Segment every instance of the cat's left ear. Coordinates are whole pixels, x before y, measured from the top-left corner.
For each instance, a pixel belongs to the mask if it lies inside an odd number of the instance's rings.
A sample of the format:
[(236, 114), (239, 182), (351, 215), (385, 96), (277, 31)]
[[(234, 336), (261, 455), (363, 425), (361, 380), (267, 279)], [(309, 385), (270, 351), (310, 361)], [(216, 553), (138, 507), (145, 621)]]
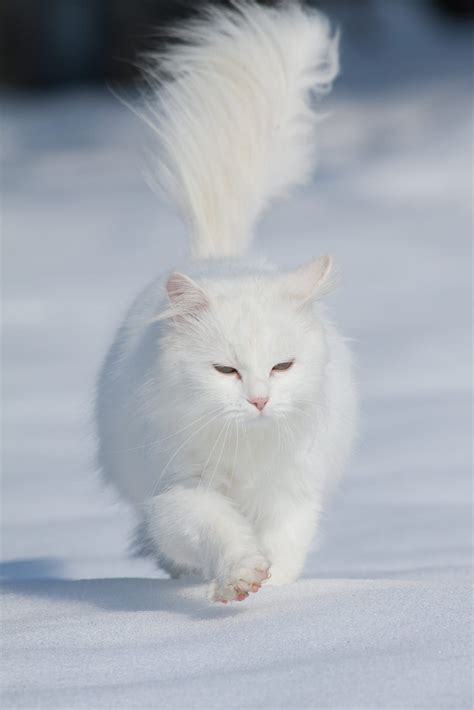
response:
[(166, 283), (166, 288), (171, 307), (177, 315), (186, 316), (194, 316), (204, 309), (208, 306), (208, 299), (206, 294), (200, 285), (184, 274), (177, 272), (173, 272), (169, 277)]
[(326, 255), (310, 261), (298, 268), (285, 275), (285, 286), (291, 298), (299, 301), (305, 303), (327, 294), (334, 288), (335, 283), (333, 261), (330, 256)]
[(163, 312), (154, 317), (152, 321), (159, 321), (171, 318), (183, 319), (184, 318), (196, 318), (209, 304), (207, 295), (200, 285), (186, 275), (179, 272), (173, 272), (168, 278), (166, 284), (166, 290), (169, 301), (169, 307)]

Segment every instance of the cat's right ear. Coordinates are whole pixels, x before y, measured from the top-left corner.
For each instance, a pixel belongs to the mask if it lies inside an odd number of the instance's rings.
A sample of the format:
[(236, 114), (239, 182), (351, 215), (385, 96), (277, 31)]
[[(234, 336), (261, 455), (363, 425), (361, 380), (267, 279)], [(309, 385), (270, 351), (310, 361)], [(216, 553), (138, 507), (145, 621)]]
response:
[(168, 318), (183, 317), (195, 317), (209, 305), (208, 297), (202, 288), (194, 281), (189, 277), (179, 272), (173, 272), (169, 277), (166, 283), (166, 290), (169, 300), (170, 306), (166, 311), (155, 318), (154, 320), (163, 320)]
[(327, 294), (334, 288), (335, 282), (333, 262), (331, 257), (326, 255), (312, 260), (285, 275), (285, 282), (286, 290), (292, 298), (304, 304)]

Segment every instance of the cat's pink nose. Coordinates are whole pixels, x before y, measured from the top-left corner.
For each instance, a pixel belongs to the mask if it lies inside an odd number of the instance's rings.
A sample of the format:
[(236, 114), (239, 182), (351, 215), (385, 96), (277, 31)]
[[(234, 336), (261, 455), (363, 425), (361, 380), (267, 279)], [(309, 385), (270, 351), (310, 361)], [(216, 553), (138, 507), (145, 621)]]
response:
[(252, 404), (261, 412), (267, 403), (269, 398), (267, 397), (257, 397), (255, 398), (249, 399), (248, 402)]

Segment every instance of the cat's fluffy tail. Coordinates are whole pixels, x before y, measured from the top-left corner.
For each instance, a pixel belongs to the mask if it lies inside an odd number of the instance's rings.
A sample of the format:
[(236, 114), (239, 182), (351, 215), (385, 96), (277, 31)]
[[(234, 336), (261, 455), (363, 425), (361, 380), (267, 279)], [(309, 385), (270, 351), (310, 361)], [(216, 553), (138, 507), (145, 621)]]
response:
[(176, 32), (177, 39), (164, 54), (152, 56), (146, 70), (153, 87), (152, 98), (147, 104), (147, 118), (159, 137), (159, 155), (156, 172), (159, 186), (178, 208), (189, 225), (193, 255), (200, 257), (221, 257), (244, 253), (251, 240), (255, 221), (270, 199), (307, 180), (315, 159), (315, 136), (318, 118), (310, 103), (311, 92), (327, 92), (338, 71), (337, 35), (332, 35), (328, 21), (319, 13), (305, 9), (296, 1), (275, 7), (261, 6), (250, 0), (236, 1), (230, 9), (212, 7)]

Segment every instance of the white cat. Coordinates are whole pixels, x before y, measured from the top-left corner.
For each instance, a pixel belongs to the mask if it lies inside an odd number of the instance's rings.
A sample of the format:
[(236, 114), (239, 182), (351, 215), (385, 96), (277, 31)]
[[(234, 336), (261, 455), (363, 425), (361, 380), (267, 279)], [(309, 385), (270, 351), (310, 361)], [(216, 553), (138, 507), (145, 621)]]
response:
[(211, 583), (212, 598), (219, 601), (243, 600), (267, 579), (276, 584), (293, 582), (301, 572), (317, 523), (325, 493), (341, 472), (352, 444), (356, 414), (355, 395), (348, 348), (324, 313), (320, 300), (331, 286), (332, 259), (324, 255), (295, 270), (286, 272), (244, 256), (253, 236), (253, 223), (270, 198), (307, 179), (313, 164), (317, 118), (310, 104), (310, 93), (326, 91), (337, 72), (337, 43), (325, 18), (294, 3), (274, 8), (239, 1), (232, 9), (211, 9), (179, 32), (180, 40), (163, 56), (153, 58), (147, 71), (156, 88), (144, 116), (159, 136), (158, 177), (161, 187), (180, 209), (189, 226), (193, 260), (166, 278), (156, 280), (139, 296), (118, 333), (99, 377), (97, 400), (100, 466), (105, 476), (137, 510), (141, 551), (149, 553), (174, 576), (195, 571)]

